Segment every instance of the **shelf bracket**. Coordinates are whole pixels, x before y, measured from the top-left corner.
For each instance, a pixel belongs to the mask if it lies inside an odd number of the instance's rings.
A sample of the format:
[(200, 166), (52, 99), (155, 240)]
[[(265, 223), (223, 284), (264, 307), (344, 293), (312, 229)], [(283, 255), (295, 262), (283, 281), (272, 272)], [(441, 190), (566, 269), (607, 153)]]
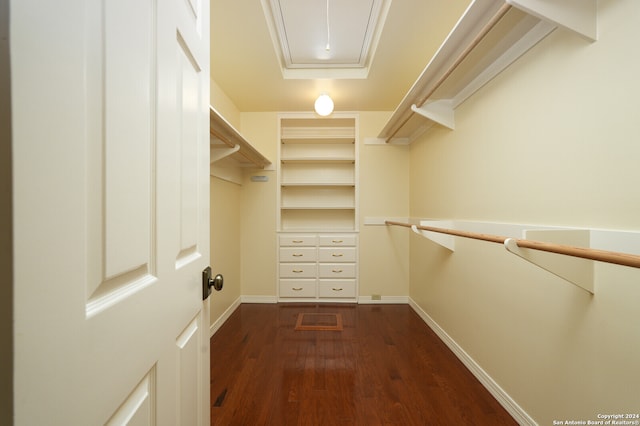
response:
[(210, 153), (210, 160), (211, 164), (212, 164), (237, 152), (240, 150), (240, 146), (241, 145), (237, 144), (233, 147), (215, 148), (211, 148)]
[[(594, 261), (590, 260), (527, 249), (519, 247), (515, 238), (507, 238), (504, 242), (505, 250), (575, 285), (593, 295), (594, 291)], [(569, 244), (589, 247), (590, 230), (524, 230), (524, 238), (528, 239), (563, 244)]]
[[(419, 235), (428, 239), (438, 244), (452, 252), (456, 251), (455, 250), (455, 237), (451, 235), (444, 234), (433, 232), (421, 230), (416, 227), (416, 224), (411, 226), (412, 231)], [(419, 225), (426, 226), (439, 227), (452, 228), (452, 222), (448, 221), (421, 221)]]
[(411, 110), (416, 113), (443, 126), (453, 130), (455, 129), (455, 125), (454, 110), (451, 101), (444, 99), (426, 103), (420, 107), (419, 107), (414, 104), (411, 106)]
[(577, 34), (591, 41), (597, 41), (597, 0), (567, 0), (559, 1), (537, 0), (506, 0), (507, 3), (540, 19), (545, 20), (572, 31)]

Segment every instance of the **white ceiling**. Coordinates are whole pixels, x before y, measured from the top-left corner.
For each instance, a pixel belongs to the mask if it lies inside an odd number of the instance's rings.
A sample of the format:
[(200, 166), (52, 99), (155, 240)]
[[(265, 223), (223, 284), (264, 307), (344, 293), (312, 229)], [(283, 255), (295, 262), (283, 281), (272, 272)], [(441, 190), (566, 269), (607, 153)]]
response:
[[(310, 111), (317, 96), (322, 92), (328, 92), (334, 100), (336, 111), (374, 110), (387, 111), (394, 110), (469, 4), (469, 0), (330, 0), (329, 9), (330, 51), (326, 51), (327, 2), (322, 0), (211, 0), (211, 68), (212, 78), (232, 100), (240, 111)], [(364, 51), (371, 46), (369, 55)]]

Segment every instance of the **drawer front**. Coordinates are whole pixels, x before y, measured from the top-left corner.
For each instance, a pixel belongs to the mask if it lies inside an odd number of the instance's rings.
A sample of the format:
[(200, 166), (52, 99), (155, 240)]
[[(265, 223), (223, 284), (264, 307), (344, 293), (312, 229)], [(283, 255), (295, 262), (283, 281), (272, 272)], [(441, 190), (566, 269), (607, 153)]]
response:
[(302, 234), (298, 235), (279, 235), (279, 246), (316, 246), (317, 242), (317, 235), (309, 235)]
[(335, 234), (337, 235), (319, 235), (319, 246), (356, 246), (356, 235), (351, 234), (347, 234), (343, 235)]
[(281, 262), (316, 262), (316, 247), (281, 247), (279, 253)]
[(315, 278), (317, 273), (316, 264), (301, 264), (285, 263), (281, 263), (279, 268), (280, 278)]
[(316, 279), (308, 280), (299, 280), (291, 279), (293, 280), (281, 279), (279, 285), (280, 285), (279, 292), (280, 297), (303, 298), (315, 298), (316, 294)]
[(356, 251), (355, 247), (335, 247), (337, 248), (329, 247), (321, 247), (319, 250), (319, 262), (356, 262)]
[(353, 279), (348, 279), (346, 280), (320, 280), (318, 286), (318, 294), (320, 298), (356, 298), (356, 281)]
[(355, 278), (356, 270), (355, 264), (319, 264), (319, 274), (320, 278)]

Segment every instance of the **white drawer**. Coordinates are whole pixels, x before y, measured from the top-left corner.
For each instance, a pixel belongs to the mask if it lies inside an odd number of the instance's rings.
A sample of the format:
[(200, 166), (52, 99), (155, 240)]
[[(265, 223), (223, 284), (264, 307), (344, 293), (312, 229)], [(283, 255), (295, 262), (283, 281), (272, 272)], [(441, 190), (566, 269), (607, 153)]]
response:
[(343, 235), (338, 234), (334, 235), (319, 235), (319, 246), (356, 246), (356, 235), (350, 234), (345, 234)]
[(280, 286), (280, 291), (279, 293), (280, 297), (284, 297), (313, 298), (316, 296), (316, 280), (314, 279), (308, 280), (282, 279), (279, 284)]
[(321, 247), (318, 253), (320, 263), (321, 262), (356, 262), (356, 251), (355, 247)]
[(355, 264), (319, 264), (319, 278), (355, 278), (356, 274), (356, 269)]
[(281, 247), (279, 251), (280, 257), (280, 262), (315, 262), (317, 253), (315, 247)]
[(346, 280), (320, 280), (318, 286), (318, 294), (320, 298), (356, 298), (356, 281), (352, 279), (348, 279)]
[(279, 269), (279, 276), (282, 278), (315, 278), (317, 271), (316, 264), (301, 264), (285, 263), (281, 263)]
[(317, 236), (309, 234), (298, 234), (290, 235), (279, 235), (279, 246), (316, 246), (317, 242)]

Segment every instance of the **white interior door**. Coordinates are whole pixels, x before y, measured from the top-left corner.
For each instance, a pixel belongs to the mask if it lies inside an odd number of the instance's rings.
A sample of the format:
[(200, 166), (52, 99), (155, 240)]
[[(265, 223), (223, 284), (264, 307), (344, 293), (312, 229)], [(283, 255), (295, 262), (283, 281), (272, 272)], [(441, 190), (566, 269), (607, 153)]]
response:
[(209, 262), (209, 124), (209, 0), (11, 0), (11, 16), (15, 290), (14, 355), (14, 408), (16, 425), (209, 425), (209, 301), (202, 302), (201, 272)]

